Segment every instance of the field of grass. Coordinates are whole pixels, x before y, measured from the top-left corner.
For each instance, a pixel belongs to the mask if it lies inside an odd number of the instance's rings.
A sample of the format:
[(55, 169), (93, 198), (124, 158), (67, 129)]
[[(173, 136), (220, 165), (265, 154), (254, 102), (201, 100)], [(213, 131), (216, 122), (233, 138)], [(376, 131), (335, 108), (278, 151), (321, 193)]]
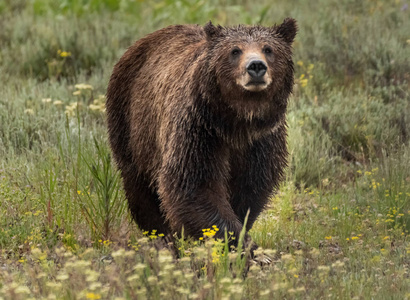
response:
[[(320, 0), (316, 1), (222, 0), (197, 1), (191, 0), (89, 0), (2, 0), (0, 7), (0, 299), (410, 299), (410, 31), (410, 11), (405, 0)], [(288, 114), (290, 161), (286, 180), (267, 211), (260, 217), (250, 234), (261, 247), (258, 251), (273, 258), (272, 264), (247, 263), (237, 252), (229, 252), (225, 243), (212, 239), (213, 227), (205, 231), (203, 241), (179, 241), (180, 258), (176, 260), (168, 250), (156, 250), (157, 232), (140, 232), (130, 219), (118, 173), (110, 159), (104, 115), (104, 95), (113, 65), (132, 42), (150, 32), (176, 22), (205, 24), (208, 20), (224, 25), (241, 23), (270, 25), (281, 22), (287, 16), (297, 19), (300, 29), (295, 44), (296, 83)]]

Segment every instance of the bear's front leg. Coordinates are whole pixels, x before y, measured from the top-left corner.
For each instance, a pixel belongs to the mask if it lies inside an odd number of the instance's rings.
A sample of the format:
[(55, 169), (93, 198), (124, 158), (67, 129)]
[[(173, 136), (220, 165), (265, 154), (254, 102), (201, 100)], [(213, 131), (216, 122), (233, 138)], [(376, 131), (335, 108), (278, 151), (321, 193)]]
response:
[(246, 227), (249, 231), (253, 224), (268, 202), (271, 195), (275, 192), (284, 176), (284, 170), (287, 163), (286, 127), (283, 123), (277, 130), (269, 135), (264, 137), (250, 145), (248, 149), (242, 153), (231, 156), (231, 172), (232, 176), (229, 184), (232, 195), (231, 203), (238, 218), (243, 223), (246, 216), (249, 210), (249, 214)]
[(162, 210), (173, 231), (180, 233), (184, 229), (184, 234), (197, 238), (202, 236), (202, 229), (211, 228), (215, 224), (219, 229), (215, 238), (223, 238), (225, 230), (233, 233), (238, 241), (242, 225), (231, 206), (227, 184), (229, 171), (228, 149), (224, 148), (222, 143), (216, 135), (200, 126), (196, 126), (181, 119), (175, 126), (171, 126), (170, 130), (166, 136), (166, 142), (162, 154), (162, 166), (159, 173), (158, 188)]

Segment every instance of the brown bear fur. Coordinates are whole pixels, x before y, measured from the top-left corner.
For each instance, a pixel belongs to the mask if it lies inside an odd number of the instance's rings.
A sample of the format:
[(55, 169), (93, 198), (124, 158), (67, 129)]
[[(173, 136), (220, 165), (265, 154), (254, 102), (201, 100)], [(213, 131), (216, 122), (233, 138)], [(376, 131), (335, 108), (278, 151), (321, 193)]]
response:
[[(252, 26), (220, 27), (209, 23), (204, 27), (192, 25), (176, 25), (159, 30), (141, 39), (128, 49), (114, 68), (109, 84), (106, 103), (110, 144), (116, 161), (121, 172), (132, 216), (141, 229), (166, 234), (180, 233), (183, 227), (186, 236), (200, 237), (203, 229), (216, 225), (220, 229), (215, 237), (223, 238), (225, 230), (239, 236), (246, 214), (250, 211), (246, 229), (250, 229), (282, 179), (287, 160), (286, 129), (285, 115), (287, 107), (287, 101), (293, 86), (292, 43), (297, 31), (295, 19), (286, 19), (281, 25), (272, 27)], [(253, 83), (245, 64), (255, 57), (263, 61), (268, 67), (262, 83)]]

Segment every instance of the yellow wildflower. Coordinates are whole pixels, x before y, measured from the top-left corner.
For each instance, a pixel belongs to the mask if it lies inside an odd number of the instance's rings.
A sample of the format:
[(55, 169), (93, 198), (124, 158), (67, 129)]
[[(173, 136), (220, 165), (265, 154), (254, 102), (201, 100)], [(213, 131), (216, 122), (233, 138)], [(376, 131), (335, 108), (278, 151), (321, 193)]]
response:
[(101, 299), (101, 295), (100, 294), (89, 292), (91, 293), (87, 293), (86, 296), (87, 299), (92, 299), (96, 300)]
[(93, 86), (88, 84), (80, 83), (81, 84), (76, 84), (75, 87), (76, 89), (81, 90), (87, 90), (85, 89), (93, 90)]
[(71, 52), (59, 50), (58, 49), (57, 53), (59, 56), (64, 58), (67, 57), (71, 56)]
[(302, 74), (299, 79), (299, 84), (300, 82), (301, 87), (306, 87), (308, 83), (308, 79), (305, 78), (305, 74)]

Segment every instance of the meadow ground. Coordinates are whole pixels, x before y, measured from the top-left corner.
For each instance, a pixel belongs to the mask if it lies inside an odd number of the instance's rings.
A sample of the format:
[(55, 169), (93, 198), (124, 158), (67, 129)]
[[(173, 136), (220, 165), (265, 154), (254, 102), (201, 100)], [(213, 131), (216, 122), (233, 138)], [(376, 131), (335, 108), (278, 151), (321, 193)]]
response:
[[(250, 1), (246, 0), (175, 1), (51, 0), (0, 0), (0, 299), (329, 299), (410, 299), (410, 104), (409, 84), (410, 76), (410, 10), (405, 0)], [(228, 250), (223, 242), (212, 239), (215, 228), (205, 229), (203, 241), (180, 241), (178, 245), (181, 258), (177, 262), (167, 250), (157, 251), (154, 245), (159, 233), (139, 231), (130, 219), (117, 171), (110, 160), (104, 116), (104, 94), (113, 65), (133, 41), (152, 31), (173, 23), (205, 23), (209, 20), (224, 25), (241, 23), (270, 25), (281, 22), (287, 15), (296, 18), (300, 28), (295, 45), (296, 84), (288, 115), (290, 159), (286, 180), (266, 211), (252, 229), (251, 236), (274, 261), (268, 265), (252, 264), (247, 266), (243, 258)]]

